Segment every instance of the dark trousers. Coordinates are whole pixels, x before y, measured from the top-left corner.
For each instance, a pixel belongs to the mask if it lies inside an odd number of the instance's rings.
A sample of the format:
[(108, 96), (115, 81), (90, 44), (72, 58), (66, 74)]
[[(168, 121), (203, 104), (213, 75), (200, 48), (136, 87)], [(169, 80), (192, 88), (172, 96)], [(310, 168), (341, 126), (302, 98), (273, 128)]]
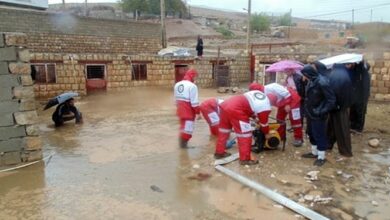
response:
[(362, 132), (364, 127), (365, 121), (365, 117), (367, 109), (367, 102), (363, 102), (359, 103), (356, 103), (351, 106), (350, 111), (350, 125), (351, 129), (353, 129), (357, 131)]
[(345, 109), (347, 108), (332, 112), (331, 111), (330, 116), (328, 122), (327, 134), (329, 142), (329, 149), (332, 149), (334, 144), (337, 142), (338, 148), (340, 154), (347, 157), (351, 157), (352, 155), (351, 137), (350, 132), (350, 125), (348, 109)]
[(326, 150), (328, 146), (328, 142), (326, 134), (326, 120), (313, 120), (308, 117), (307, 118), (307, 131), (310, 141), (311, 145), (316, 145), (318, 151), (324, 151)]

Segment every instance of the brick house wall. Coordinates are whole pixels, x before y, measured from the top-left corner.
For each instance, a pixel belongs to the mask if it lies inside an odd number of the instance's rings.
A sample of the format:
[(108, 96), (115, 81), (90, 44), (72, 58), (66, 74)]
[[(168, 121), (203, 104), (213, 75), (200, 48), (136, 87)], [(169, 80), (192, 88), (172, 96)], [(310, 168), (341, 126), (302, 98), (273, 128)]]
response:
[(50, 13), (37, 11), (0, 8), (0, 30), (3, 32), (19, 32), (27, 34), (27, 45), (31, 53), (39, 52), (52, 53), (125, 53), (133, 54), (150, 53), (155, 53), (161, 49), (161, 29), (159, 24), (151, 23), (111, 20), (80, 17), (67, 14)]
[[(88, 65), (104, 65), (105, 69), (105, 75), (104, 80), (107, 82), (106, 91), (120, 91), (142, 86), (151, 86), (172, 87), (175, 83), (175, 66), (180, 65), (184, 65), (190, 68), (195, 68), (198, 72), (197, 84), (202, 88), (212, 87), (216, 84), (213, 75), (213, 66), (216, 62), (216, 58), (205, 58), (198, 60), (191, 57), (163, 57), (151, 55), (104, 54), (64, 54), (42, 53), (31, 54), (31, 64), (49, 64), (55, 66), (55, 82), (51, 83), (34, 83), (34, 91), (37, 97), (51, 97), (67, 91), (75, 91), (82, 95), (88, 94), (86, 83), (86, 69)], [(247, 57), (220, 58), (220, 62), (229, 67), (230, 81), (231, 86), (238, 86), (240, 82), (249, 82), (250, 78), (249, 69), (249, 62)], [(146, 78), (142, 79), (137, 79), (134, 72), (132, 71), (133, 65), (141, 65), (146, 66)]]
[(33, 88), (33, 83), (30, 75), (29, 52), (26, 48), (26, 36), (22, 34), (6, 34), (0, 33), (0, 166), (16, 164), (23, 162), (38, 160), (42, 158), (42, 143), (39, 134), (39, 129), (37, 125), (38, 116), (36, 110)]

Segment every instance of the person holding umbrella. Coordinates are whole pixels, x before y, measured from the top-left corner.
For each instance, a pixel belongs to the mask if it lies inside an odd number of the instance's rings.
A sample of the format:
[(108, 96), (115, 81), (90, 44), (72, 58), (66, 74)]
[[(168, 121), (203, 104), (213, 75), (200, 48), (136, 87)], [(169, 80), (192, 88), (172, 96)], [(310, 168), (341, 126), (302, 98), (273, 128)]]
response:
[(63, 125), (65, 121), (70, 121), (74, 119), (75, 119), (76, 124), (79, 124), (83, 122), (82, 115), (75, 106), (74, 103), (74, 99), (72, 98), (70, 99), (69, 99), (63, 103), (57, 106), (56, 110), (54, 111), (52, 115), (52, 119), (54, 122), (56, 127), (59, 127)]
[(78, 93), (71, 92), (67, 92), (53, 98), (49, 100), (44, 109), (45, 110), (46, 110), (56, 105), (58, 105), (56, 109), (53, 113), (52, 115), (52, 119), (55, 124), (56, 127), (63, 126), (64, 122), (69, 121), (75, 119), (75, 120), (77, 124), (83, 122), (82, 115), (75, 106), (73, 97), (78, 96)]

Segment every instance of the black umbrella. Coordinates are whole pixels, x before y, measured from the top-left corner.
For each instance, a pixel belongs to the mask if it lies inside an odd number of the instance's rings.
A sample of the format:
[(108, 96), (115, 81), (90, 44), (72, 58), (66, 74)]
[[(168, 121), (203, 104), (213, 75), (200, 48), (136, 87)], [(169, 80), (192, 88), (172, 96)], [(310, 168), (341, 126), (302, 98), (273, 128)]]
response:
[(50, 108), (58, 104), (64, 103), (66, 101), (74, 97), (78, 96), (78, 93), (72, 92), (67, 92), (53, 98), (48, 101), (44, 109), (43, 110), (49, 109)]

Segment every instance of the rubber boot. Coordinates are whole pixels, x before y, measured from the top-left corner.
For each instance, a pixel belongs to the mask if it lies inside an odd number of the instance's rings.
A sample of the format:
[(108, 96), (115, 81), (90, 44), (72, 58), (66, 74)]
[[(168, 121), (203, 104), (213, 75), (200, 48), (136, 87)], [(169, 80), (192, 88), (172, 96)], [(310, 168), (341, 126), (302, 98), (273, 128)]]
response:
[(180, 148), (184, 149), (188, 148), (188, 140), (185, 140), (181, 138), (179, 138), (179, 144)]

